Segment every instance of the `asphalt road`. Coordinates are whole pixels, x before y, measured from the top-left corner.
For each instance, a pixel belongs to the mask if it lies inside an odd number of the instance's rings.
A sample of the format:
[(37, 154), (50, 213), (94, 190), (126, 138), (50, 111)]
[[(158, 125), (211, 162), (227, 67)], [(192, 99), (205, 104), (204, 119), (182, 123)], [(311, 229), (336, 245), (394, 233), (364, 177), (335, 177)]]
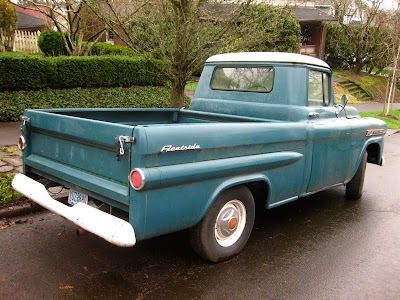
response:
[(76, 226), (51, 213), (40, 213), (10, 220), (16, 222), (5, 229), (0, 229), (0, 299), (224, 299), (400, 299), (400, 133), (387, 136), (385, 149), (386, 165), (382, 167), (368, 164), (363, 198), (358, 201), (345, 201), (343, 187), (335, 188), (271, 210), (257, 216), (255, 227), (248, 244), (239, 256), (225, 263), (211, 264), (203, 261), (192, 252), (183, 232), (141, 242), (132, 248), (118, 248), (90, 234), (78, 238), (75, 233)]

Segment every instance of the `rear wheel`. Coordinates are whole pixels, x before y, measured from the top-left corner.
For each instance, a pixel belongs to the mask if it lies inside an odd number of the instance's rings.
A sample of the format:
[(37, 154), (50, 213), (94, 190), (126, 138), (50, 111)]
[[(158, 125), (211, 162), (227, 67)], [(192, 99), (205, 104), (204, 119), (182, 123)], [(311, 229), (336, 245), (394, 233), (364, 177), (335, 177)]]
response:
[(362, 196), (363, 192), (363, 186), (364, 182), (365, 174), (367, 159), (368, 155), (365, 151), (364, 154), (359, 165), (357, 170), (354, 176), (351, 180), (346, 186), (346, 197), (347, 199), (356, 200), (360, 198)]
[(238, 186), (225, 191), (221, 194), (213, 204), (203, 219), (194, 227), (190, 231), (190, 242), (195, 252), (205, 259), (214, 262), (220, 262), (231, 258), (239, 253), (246, 243), (251, 233), (254, 222), (255, 208), (253, 196), (247, 187), (243, 186)]

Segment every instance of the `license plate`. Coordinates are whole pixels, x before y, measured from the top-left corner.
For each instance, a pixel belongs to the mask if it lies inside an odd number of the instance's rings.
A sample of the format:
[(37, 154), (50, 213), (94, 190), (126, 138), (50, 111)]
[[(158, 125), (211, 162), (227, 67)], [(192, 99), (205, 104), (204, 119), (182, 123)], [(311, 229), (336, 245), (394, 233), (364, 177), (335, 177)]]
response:
[(69, 190), (68, 203), (72, 205), (72, 206), (78, 203), (82, 203), (87, 204), (88, 202), (88, 196), (84, 194), (74, 190), (71, 189)]

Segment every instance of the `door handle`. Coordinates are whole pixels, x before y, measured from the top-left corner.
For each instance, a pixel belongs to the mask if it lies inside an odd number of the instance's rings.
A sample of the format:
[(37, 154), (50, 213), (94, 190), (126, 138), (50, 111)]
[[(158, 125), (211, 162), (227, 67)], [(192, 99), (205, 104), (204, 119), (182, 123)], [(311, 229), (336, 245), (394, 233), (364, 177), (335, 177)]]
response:
[(315, 112), (311, 112), (307, 115), (311, 118), (314, 118), (319, 116), (319, 113)]

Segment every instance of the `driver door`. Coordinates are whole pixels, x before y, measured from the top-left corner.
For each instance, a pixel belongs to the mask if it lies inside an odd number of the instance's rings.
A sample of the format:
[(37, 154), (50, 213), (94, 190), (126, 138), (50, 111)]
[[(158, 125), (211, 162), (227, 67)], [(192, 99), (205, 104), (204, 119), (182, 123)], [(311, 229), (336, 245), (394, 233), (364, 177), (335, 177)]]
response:
[(333, 93), (330, 89), (331, 85), (331, 74), (318, 70), (309, 70), (308, 94), (309, 120), (313, 128), (313, 146), (311, 174), (307, 192), (314, 192), (339, 183), (343, 182), (347, 173), (348, 167), (346, 155), (350, 154), (351, 140), (351, 128), (349, 123), (346, 118), (337, 118), (335, 113), (337, 109), (333, 107)]

